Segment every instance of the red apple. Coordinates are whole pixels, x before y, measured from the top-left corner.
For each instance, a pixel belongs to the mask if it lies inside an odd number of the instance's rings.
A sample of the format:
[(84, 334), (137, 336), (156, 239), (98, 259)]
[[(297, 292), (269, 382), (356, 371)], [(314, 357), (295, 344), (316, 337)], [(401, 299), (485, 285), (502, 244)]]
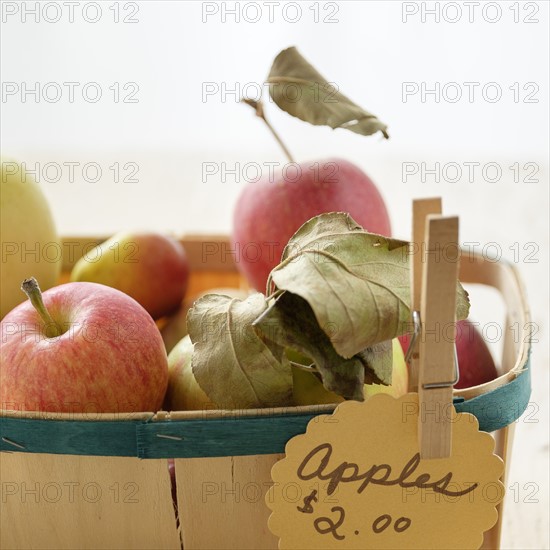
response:
[[(490, 351), (481, 334), (476, 327), (471, 321), (466, 319), (457, 322), (456, 337), (456, 344), (460, 378), (458, 383), (453, 387), (457, 389), (467, 388), (485, 383), (495, 379), (498, 375), (493, 358)], [(408, 348), (410, 339), (410, 335), (404, 335), (399, 337), (404, 353)]]
[(378, 190), (370, 178), (356, 166), (346, 160), (329, 159), (320, 161), (286, 165), (283, 169), (247, 185), (238, 199), (234, 213), (233, 231), (232, 238), (234, 247), (238, 254), (238, 267), (253, 287), (260, 291), (265, 291), (268, 274), (280, 261), (283, 249), (291, 237), (306, 221), (319, 214), (335, 211), (347, 212), (367, 231), (389, 236), (391, 231), (389, 217), (383, 200)]
[(71, 282), (93, 282), (110, 286), (124, 292), (136, 300), (156, 319), (174, 312), (180, 306), (187, 288), (189, 276), (189, 266), (185, 251), (181, 243), (168, 236), (155, 233), (119, 233), (88, 252), (75, 264), (71, 273)]
[(150, 315), (134, 300), (120, 291), (95, 283), (69, 283), (52, 288), (42, 295), (34, 278), (24, 281), (25, 290), (31, 299), (14, 308), (0, 323), (1, 338), (0, 353), (0, 408), (20, 410), (87, 413), (157, 411), (161, 407), (168, 383), (168, 368), (166, 352), (159, 330)]

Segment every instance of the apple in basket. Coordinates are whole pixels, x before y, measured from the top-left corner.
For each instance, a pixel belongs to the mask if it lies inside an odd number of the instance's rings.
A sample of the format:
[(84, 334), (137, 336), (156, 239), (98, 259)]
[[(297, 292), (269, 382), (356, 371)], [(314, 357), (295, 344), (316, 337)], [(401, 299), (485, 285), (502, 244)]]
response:
[(51, 288), (42, 295), (35, 278), (24, 280), (22, 287), (29, 299), (12, 310), (0, 323), (1, 338), (0, 353), (0, 402), (2, 409), (77, 413), (157, 411), (161, 407), (168, 383), (168, 369), (166, 352), (159, 330), (150, 315), (136, 301), (120, 291), (96, 283), (70, 283)]
[(187, 289), (189, 277), (189, 265), (185, 250), (179, 241), (167, 235), (149, 232), (150, 233), (118, 233), (90, 251), (75, 264), (71, 273), (71, 282), (94, 282), (115, 288), (129, 295), (139, 303), (156, 319), (174, 313), (180, 305)]
[(327, 212), (346, 211), (367, 231), (390, 236), (391, 230), (389, 217), (384, 200), (375, 184), (359, 167), (344, 159), (326, 159), (300, 164), (294, 163), (294, 170), (283, 169), (245, 186), (235, 206), (232, 239), (234, 248), (240, 251), (237, 266), (253, 287), (260, 291), (265, 291), (268, 275), (275, 266), (279, 264), (284, 247), (295, 232), (308, 220), (315, 216)]
[[(454, 387), (458, 389), (466, 388), (486, 383), (498, 377), (498, 373), (491, 353), (481, 333), (477, 330), (476, 325), (471, 321), (467, 319), (457, 321), (456, 338), (456, 347), (459, 371), (459, 381)], [(411, 336), (407, 334), (399, 337), (404, 352), (406, 353), (408, 349)]]
[[(331, 212), (346, 212), (367, 231), (387, 236), (391, 235), (390, 219), (382, 196), (372, 179), (353, 163), (340, 158), (329, 158), (297, 163), (280, 137), (267, 119), (263, 101), (244, 97), (242, 101), (254, 109), (256, 115), (264, 122), (283, 150), (289, 162), (273, 171), (272, 167), (260, 178), (253, 180), (243, 188), (235, 206), (232, 236), (233, 248), (239, 251), (238, 268), (254, 288), (263, 292), (270, 272), (279, 263), (285, 245), (302, 224), (319, 214)], [(278, 107), (292, 116), (316, 126), (347, 129), (359, 135), (372, 135), (379, 132), (388, 139), (387, 126), (375, 116), (352, 102), (323, 77), (293, 46), (280, 52), (274, 60), (266, 83), (271, 98)], [(321, 92), (312, 94), (313, 87)]]

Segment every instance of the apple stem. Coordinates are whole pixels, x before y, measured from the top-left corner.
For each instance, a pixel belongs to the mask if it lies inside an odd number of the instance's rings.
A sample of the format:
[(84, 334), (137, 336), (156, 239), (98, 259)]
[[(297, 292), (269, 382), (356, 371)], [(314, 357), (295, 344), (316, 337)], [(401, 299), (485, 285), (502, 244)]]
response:
[(265, 115), (262, 101), (258, 101), (247, 98), (243, 98), (241, 101), (254, 108), (257, 116), (262, 119), (269, 129), (283, 150), (284, 153), (290, 163), (295, 163), (295, 161), (288, 149), (278, 134), (270, 123)]
[(45, 324), (45, 333), (48, 338), (56, 337), (62, 334), (61, 329), (53, 319), (44, 304), (41, 291), (37, 280), (33, 277), (26, 279), (22, 282), (21, 289), (27, 296)]

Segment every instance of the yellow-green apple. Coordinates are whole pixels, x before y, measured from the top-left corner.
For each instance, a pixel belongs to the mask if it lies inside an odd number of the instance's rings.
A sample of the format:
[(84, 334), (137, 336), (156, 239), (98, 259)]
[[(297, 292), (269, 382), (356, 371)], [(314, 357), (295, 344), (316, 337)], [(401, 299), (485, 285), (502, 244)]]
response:
[[(342, 397), (325, 389), (321, 381), (315, 374), (305, 371), (299, 367), (292, 366), (293, 378), (293, 394), (295, 404), (303, 406), (344, 402)], [(376, 384), (364, 384), (364, 394), (365, 400), (378, 393), (385, 393), (397, 398), (408, 392), (408, 369), (405, 363), (403, 351), (397, 338), (392, 341), (393, 360), (392, 375), (392, 384), (388, 386)], [(309, 365), (308, 359), (291, 350), (288, 354), (290, 360), (302, 365)]]
[(181, 243), (171, 237), (150, 232), (148, 233), (119, 233), (85, 254), (75, 265), (71, 273), (71, 281), (77, 282), (88, 281), (106, 285), (124, 292), (136, 300), (156, 319), (174, 312), (180, 306), (187, 288), (189, 276), (189, 266), (185, 251)]
[(167, 353), (170, 353), (175, 346), (182, 338), (188, 334), (187, 327), (187, 314), (194, 302), (207, 294), (218, 294), (230, 296), (235, 298), (244, 299), (248, 296), (248, 292), (244, 290), (233, 288), (214, 288), (196, 294), (190, 298), (184, 300), (179, 309), (174, 315), (170, 317), (166, 324), (162, 327), (161, 332), (166, 348)]
[(8, 312), (25, 299), (20, 290), (21, 280), (31, 276), (39, 277), (45, 289), (55, 285), (60, 275), (62, 255), (62, 248), (57, 235), (53, 218), (44, 194), (31, 175), (27, 173), (22, 165), (12, 160), (2, 158), (0, 176), (0, 236), (2, 256), (0, 266), (0, 318), (4, 317)]
[(118, 290), (94, 283), (69, 283), (52, 288), (42, 294), (35, 279), (23, 281), (23, 288), (30, 299), (12, 310), (0, 323), (1, 340), (0, 353), (0, 405), (5, 409), (57, 412), (156, 412), (162, 405), (168, 382), (167, 358), (160, 332), (150, 315), (134, 300)]
[[(498, 375), (494, 361), (490, 351), (480, 332), (471, 320), (458, 320), (456, 328), (456, 347), (459, 370), (459, 382), (453, 387), (457, 389), (467, 388), (485, 383), (495, 379)], [(409, 334), (398, 337), (405, 353), (408, 349), (410, 338)]]
[(169, 381), (165, 404), (165, 409), (174, 411), (183, 410), (207, 410), (217, 408), (198, 384), (192, 371), (192, 358), (194, 345), (191, 340), (188, 334), (173, 348), (168, 357), (169, 373)]
[(237, 266), (253, 287), (260, 291), (265, 291), (268, 274), (280, 261), (283, 249), (291, 237), (306, 221), (319, 214), (337, 211), (347, 212), (367, 231), (389, 236), (391, 231), (390, 222), (383, 198), (372, 180), (360, 169), (350, 162), (339, 158), (299, 164), (293, 163), (266, 175), (257, 182), (250, 182), (240, 194), (234, 211), (232, 239), (237, 255)]

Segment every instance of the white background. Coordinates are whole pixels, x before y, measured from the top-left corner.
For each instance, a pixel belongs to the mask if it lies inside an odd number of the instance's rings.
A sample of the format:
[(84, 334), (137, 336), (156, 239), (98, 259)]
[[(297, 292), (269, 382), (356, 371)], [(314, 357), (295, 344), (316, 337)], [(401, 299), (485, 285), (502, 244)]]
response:
[[(122, 229), (145, 228), (185, 233), (230, 233), (233, 204), (246, 183), (246, 174), (222, 174), (221, 167), (286, 160), (259, 119), (236, 99), (245, 90), (253, 94), (265, 79), (274, 56), (292, 44), (330, 81), (389, 125), (390, 140), (309, 126), (268, 105), (267, 113), (298, 160), (346, 157), (362, 167), (376, 182), (386, 200), (396, 237), (409, 238), (411, 198), (442, 195), (446, 213), (461, 215), (461, 242), (474, 242), (516, 263), (527, 285), (534, 320), (540, 328), (533, 352), (533, 401), (536, 413), (518, 424), (510, 483), (519, 483), (517, 496), (509, 492), (503, 537), (503, 548), (548, 548), (548, 114), (548, 2), (522, 2), (439, 2), (439, 18), (425, 11), (437, 8), (436, 2), (306, 2), (273, 4), (272, 22), (266, 2), (239, 2), (240, 21), (225, 10), (233, 10), (235, 2), (146, 2), (118, 4), (120, 23), (115, 23), (114, 2), (100, 2), (101, 14), (96, 24), (97, 10), (82, 3), (74, 9), (74, 23), (61, 1), (33, 16), (34, 3), (2, 2), (2, 152), (40, 170), (39, 177), (62, 235), (109, 234)], [(457, 182), (452, 168), (436, 182), (433, 175), (403, 177), (403, 162), (433, 167), (457, 162), (464, 173)], [(446, 94), (402, 97), (404, 83), (421, 88), (458, 82), (463, 97), (454, 103), (456, 85), (447, 85)], [(110, 166), (119, 162), (122, 177), (130, 175), (122, 167), (130, 161), (138, 167), (137, 182), (116, 183)], [(473, 310), (478, 319), (494, 320), (491, 299), (481, 295)], [(66, 166), (57, 182), (54, 168), (44, 174), (46, 163), (79, 162), (73, 182)], [(60, 99), (52, 101), (21, 92), (38, 84), (55, 98), (56, 85), (63, 90)], [(96, 104), (84, 99), (81, 91), (86, 83), (98, 83), (103, 95)], [(91, 161), (100, 164), (103, 178), (93, 184), (80, 168)], [(202, 170), (204, 162), (216, 163), (221, 171), (206, 178)], [(132, 104), (121, 101), (134, 87), (123, 89), (131, 81), (139, 87)], [(205, 87), (238, 91), (205, 96)], [(65, 82), (79, 83), (72, 103)], [(479, 163), (471, 182), (465, 163)], [(481, 169), (493, 162), (503, 171), (498, 178), (492, 168)], [(112, 87), (117, 82), (121, 91), (118, 104)], [(519, 162), (518, 182), (510, 167)], [(503, 96), (492, 102), (497, 87)], [(471, 102), (465, 82), (474, 90)], [(125, 16), (138, 22), (123, 23)]]

